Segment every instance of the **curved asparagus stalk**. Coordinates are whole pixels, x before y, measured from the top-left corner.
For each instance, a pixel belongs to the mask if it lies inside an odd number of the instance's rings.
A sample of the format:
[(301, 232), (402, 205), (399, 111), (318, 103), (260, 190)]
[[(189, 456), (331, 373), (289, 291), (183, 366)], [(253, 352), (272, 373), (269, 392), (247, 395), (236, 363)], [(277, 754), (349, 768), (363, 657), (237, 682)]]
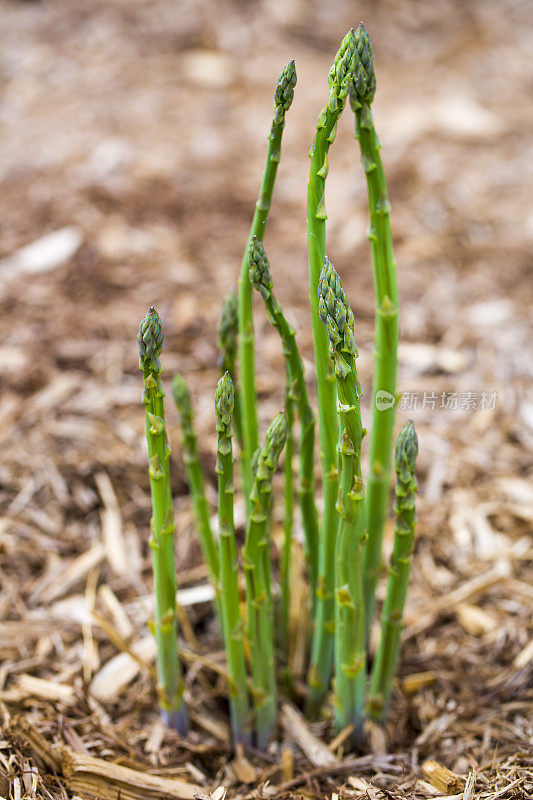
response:
[(262, 750), (266, 747), (275, 727), (276, 715), (276, 695), (274, 661), (272, 602), (269, 574), (269, 539), (267, 526), (271, 499), (273, 476), (287, 436), (287, 420), (284, 412), (280, 412), (274, 419), (267, 431), (258, 457), (251, 497), (252, 510), (248, 520), (243, 556), (247, 593), (247, 630), (252, 670), (252, 692), (255, 714), (257, 746)]
[(194, 418), (191, 400), (188, 388), (185, 381), (181, 375), (176, 374), (172, 382), (172, 390), (173, 398), (179, 414), (182, 432), (182, 442), (185, 466), (189, 484), (200, 544), (210, 573), (210, 578), (217, 594), (219, 582), (219, 557), (216, 542), (211, 528), (209, 507), (205, 493), (203, 471), (200, 463), (197, 439), (194, 428)]
[(251, 744), (249, 725), (250, 711), (246, 681), (246, 669), (243, 636), (243, 627), (239, 604), (238, 571), (233, 510), (234, 485), (233, 480), (233, 460), (231, 439), (233, 435), (232, 424), (232, 415), (234, 400), (234, 386), (227, 371), (218, 383), (215, 395), (215, 403), (217, 438), (218, 443), (216, 471), (218, 475), (219, 542), (220, 556), (220, 603), (229, 677), (231, 682), (229, 697), (230, 711), (234, 741)]
[(371, 625), (375, 604), (375, 590), (381, 567), (382, 540), (389, 499), (391, 460), (394, 430), (399, 321), (397, 281), (390, 224), (390, 206), (386, 181), (380, 154), (381, 145), (375, 130), (371, 110), (376, 85), (371, 41), (362, 22), (355, 32), (355, 67), (350, 87), (350, 103), (355, 116), (355, 136), (359, 142), (361, 161), (366, 176), (370, 219), (369, 237), (370, 241), (376, 310), (371, 432), (369, 448), (369, 472), (365, 510), (368, 537), (364, 558), (364, 587), (367, 622), (367, 628)]
[(185, 736), (188, 728), (187, 714), (183, 699), (184, 686), (181, 675), (178, 652), (176, 604), (176, 576), (174, 554), (174, 517), (169, 472), (170, 449), (167, 440), (164, 416), (164, 391), (161, 381), (161, 365), (159, 359), (162, 347), (163, 335), (161, 319), (152, 306), (139, 325), (138, 341), (139, 347), (139, 367), (143, 375), (143, 402), (145, 406), (149, 467), (153, 516), (152, 514), (150, 544), (152, 552), (156, 608), (154, 628), (157, 646), (158, 693), (162, 717), (166, 724)]
[(234, 385), (234, 398), (233, 423), (238, 443), (241, 450), (243, 445), (242, 418), (240, 397), (236, 387), (236, 368), (238, 325), (238, 299), (237, 294), (233, 289), (226, 297), (223, 303), (218, 329), (218, 345), (220, 353), (220, 366), (222, 375), (228, 372)]
[(309, 688), (306, 706), (308, 716), (315, 717), (326, 694), (330, 678), (333, 653), (334, 606), (333, 585), (337, 517), (335, 509), (338, 482), (337, 459), (336, 455), (338, 423), (337, 419), (335, 379), (331, 373), (328, 351), (328, 338), (318, 316), (318, 281), (326, 252), (325, 231), (325, 182), (328, 171), (328, 150), (335, 137), (337, 122), (345, 106), (350, 75), (353, 69), (354, 49), (354, 32), (352, 28), (343, 40), (329, 74), (329, 99), (318, 118), (316, 136), (310, 152), (311, 162), (307, 198), (307, 215), (311, 312), (315, 358), (324, 503), (324, 512), (319, 550), (318, 577), (316, 593), (314, 633), (308, 682)]
[(366, 678), (365, 624), (362, 584), (362, 561), (364, 541), (364, 494), (361, 470), (361, 446), (364, 433), (361, 421), (360, 399), (362, 392), (355, 365), (357, 353), (353, 330), (354, 318), (340, 279), (326, 256), (319, 283), (319, 315), (328, 332), (330, 356), (333, 360), (339, 401), (338, 408), (344, 428), (339, 443), (341, 477), (337, 508), (340, 518), (336, 546), (335, 583), (335, 716), (337, 731), (353, 723), (352, 743), (356, 746), (361, 740)]
[(395, 461), (396, 475), (395, 530), (393, 550), (389, 570), (386, 596), (381, 619), (381, 634), (371, 676), (368, 709), (368, 714), (377, 721), (383, 721), (389, 704), (393, 679), (399, 656), (403, 614), (408, 590), (416, 522), (416, 500), (417, 482), (415, 474), (418, 445), (417, 437), (413, 423), (409, 421), (401, 430), (396, 443)]
[(243, 480), (246, 498), (248, 503), (252, 482), (252, 460), (259, 444), (255, 382), (254, 337), (252, 306), (252, 291), (248, 275), (248, 246), (254, 234), (262, 241), (267, 222), (278, 165), (280, 158), (282, 137), (285, 121), (285, 114), (291, 106), (297, 79), (294, 61), (290, 61), (284, 69), (279, 77), (275, 92), (275, 110), (271, 129), (268, 137), (269, 141), (265, 168), (247, 244), (244, 253), (239, 280), (239, 305), (238, 303), (240, 382), (243, 425)]
[(263, 245), (256, 237), (252, 238), (249, 251), (249, 276), (252, 286), (259, 291), (263, 299), (269, 320), (279, 333), (287, 366), (295, 397), (300, 421), (300, 439), (299, 498), (313, 598), (315, 594), (318, 570), (318, 547), (319, 531), (318, 516), (314, 495), (314, 465), (315, 417), (309, 402), (302, 363), (296, 343), (294, 330), (285, 319), (282, 308), (272, 291), (273, 284), (268, 260)]

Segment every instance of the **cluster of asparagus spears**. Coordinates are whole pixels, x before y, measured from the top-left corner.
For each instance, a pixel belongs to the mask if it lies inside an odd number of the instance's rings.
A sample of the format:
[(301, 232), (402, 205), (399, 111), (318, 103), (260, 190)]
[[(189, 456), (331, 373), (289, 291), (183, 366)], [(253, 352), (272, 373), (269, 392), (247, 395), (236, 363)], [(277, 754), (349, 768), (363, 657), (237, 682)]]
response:
[[(310, 719), (316, 718), (332, 688), (336, 730), (350, 726), (352, 745), (361, 744), (365, 716), (383, 722), (389, 704), (398, 657), (403, 611), (407, 593), (416, 517), (415, 513), (417, 437), (411, 421), (402, 428), (396, 442), (395, 531), (378, 647), (368, 676), (368, 634), (374, 614), (376, 585), (380, 576), (383, 530), (388, 511), (395, 414), (394, 403), (378, 404), (379, 396), (396, 397), (398, 297), (391, 236), (387, 187), (371, 111), (376, 86), (371, 41), (363, 24), (345, 36), (329, 74), (329, 100), (319, 115), (311, 155), (307, 210), (311, 311), (315, 361), (323, 512), (319, 516), (315, 498), (315, 419), (294, 332), (275, 296), (270, 266), (263, 242), (280, 155), (285, 116), (292, 102), (297, 77), (293, 60), (283, 69), (275, 90), (275, 108), (263, 178), (237, 287), (224, 302), (219, 330), (222, 375), (215, 391), (218, 493), (218, 539), (214, 533), (205, 492), (189, 392), (182, 376), (175, 376), (171, 388), (180, 415), (183, 451), (200, 542), (215, 591), (215, 605), (226, 648), (231, 723), (234, 741), (265, 748), (275, 731), (277, 707), (277, 675), (292, 636), (290, 607), (294, 517), (294, 451), (299, 455), (297, 489), (312, 610), (308, 636), (308, 668), (305, 710)], [(361, 397), (363, 392), (357, 376), (354, 318), (340, 278), (326, 254), (325, 184), (328, 172), (328, 153), (348, 98), (355, 119), (355, 131), (368, 190), (369, 233), (375, 292), (375, 353), (367, 486), (363, 484)], [(178, 653), (172, 502), (161, 376), (162, 325), (153, 307), (141, 322), (138, 338), (144, 393), (153, 513), (150, 542), (153, 555), (160, 705), (166, 722), (184, 734), (188, 727)], [(253, 289), (261, 295), (268, 319), (279, 334), (286, 367), (285, 408), (273, 419), (260, 446), (255, 379), (253, 310)], [(283, 541), (274, 571), (271, 544), (273, 480), (283, 448)], [(241, 485), (246, 500), (247, 522), (240, 558), (235, 531), (233, 509), (235, 485)], [(238, 443), (238, 469), (234, 469), (233, 436)], [(294, 440), (294, 421), (299, 420), (299, 443)]]

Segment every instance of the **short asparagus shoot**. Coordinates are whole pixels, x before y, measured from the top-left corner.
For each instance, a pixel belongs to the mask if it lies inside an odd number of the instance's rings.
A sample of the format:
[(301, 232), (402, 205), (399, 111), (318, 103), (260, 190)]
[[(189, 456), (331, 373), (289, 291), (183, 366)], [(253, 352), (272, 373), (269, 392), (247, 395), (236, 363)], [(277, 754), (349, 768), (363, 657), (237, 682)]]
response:
[(338, 393), (338, 408), (342, 424), (342, 433), (339, 440), (340, 484), (337, 508), (339, 518), (335, 560), (335, 694), (334, 698), (336, 727), (339, 732), (349, 725), (353, 725), (352, 744), (361, 744), (366, 678), (365, 619), (362, 586), (362, 559), (364, 540), (364, 495), (361, 466), (361, 446), (364, 433), (361, 421), (360, 400), (362, 393), (355, 365), (357, 350), (354, 337), (354, 318), (339, 276), (327, 256), (324, 261), (319, 283), (319, 315), (328, 332), (330, 357), (333, 361)]
[(244, 647), (243, 628), (239, 605), (238, 564), (234, 523), (233, 504), (234, 496), (232, 438), (232, 415), (234, 404), (234, 387), (230, 375), (226, 372), (217, 385), (215, 396), (215, 404), (217, 439), (217, 457), (216, 470), (218, 477), (219, 546), (220, 556), (220, 603), (229, 679), (230, 679), (229, 700), (233, 736), (235, 742), (250, 744), (250, 711), (246, 678), (246, 668)]
[(258, 457), (251, 497), (252, 510), (248, 518), (243, 557), (247, 591), (247, 632), (252, 668), (252, 692), (255, 714), (256, 744), (261, 749), (265, 749), (274, 731), (276, 722), (276, 692), (272, 595), (270, 579), (270, 543), (268, 524), (272, 493), (273, 476), (287, 437), (287, 421), (285, 412), (280, 412), (274, 419), (267, 431)]
[(183, 735), (187, 734), (188, 724), (186, 708), (183, 699), (184, 684), (182, 680), (178, 652), (176, 601), (176, 575), (174, 553), (174, 519), (169, 470), (170, 449), (167, 441), (164, 411), (164, 391), (161, 380), (161, 365), (160, 360), (163, 338), (162, 320), (152, 306), (139, 325), (138, 341), (139, 347), (139, 367), (143, 375), (143, 402), (145, 409), (152, 507), (150, 546), (152, 553), (156, 609), (154, 627), (157, 649), (158, 691), (162, 717), (165, 723)]
[(368, 714), (379, 722), (383, 721), (389, 705), (393, 679), (399, 657), (400, 641), (403, 614), (408, 590), (415, 533), (416, 519), (416, 510), (415, 506), (417, 486), (416, 473), (416, 459), (418, 452), (418, 441), (413, 422), (409, 420), (398, 435), (395, 453), (396, 484), (395, 489), (395, 526), (393, 552), (390, 563), (386, 595), (382, 613), (380, 639), (371, 675)]

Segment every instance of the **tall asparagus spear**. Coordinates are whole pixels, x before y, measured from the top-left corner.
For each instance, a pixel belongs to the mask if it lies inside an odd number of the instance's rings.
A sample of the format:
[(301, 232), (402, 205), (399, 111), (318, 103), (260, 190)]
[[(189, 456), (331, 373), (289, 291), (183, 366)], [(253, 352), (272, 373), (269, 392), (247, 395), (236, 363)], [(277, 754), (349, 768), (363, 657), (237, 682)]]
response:
[(395, 530), (393, 550), (389, 570), (386, 596), (381, 619), (381, 634), (371, 676), (368, 709), (369, 715), (379, 721), (383, 721), (388, 708), (394, 675), (399, 655), (403, 613), (408, 590), (416, 522), (416, 500), (417, 482), (415, 474), (418, 449), (417, 437), (413, 423), (409, 421), (401, 430), (396, 443), (395, 461), (396, 475)]
[(197, 439), (194, 428), (194, 418), (190, 395), (185, 381), (181, 375), (176, 374), (172, 382), (172, 393), (180, 418), (182, 433), (182, 441), (184, 458), (196, 522), (200, 544), (208, 567), (212, 583), (218, 594), (219, 576), (219, 557), (215, 540), (211, 527), (209, 506), (205, 493), (203, 471), (200, 463)]
[(255, 234), (262, 241), (267, 222), (278, 165), (280, 160), (282, 136), (285, 123), (285, 114), (291, 106), (297, 79), (294, 61), (290, 61), (283, 70), (278, 80), (274, 96), (275, 110), (271, 129), (268, 137), (269, 141), (265, 169), (246, 248), (243, 257), (239, 282), (239, 302), (238, 306), (239, 328), (239, 351), (243, 429), (243, 462), (244, 468), (243, 481), (247, 503), (252, 485), (252, 460), (259, 444), (255, 383), (254, 338), (252, 307), (252, 291), (248, 275), (248, 250), (250, 241)]
[(308, 716), (315, 717), (326, 694), (330, 678), (333, 652), (334, 609), (333, 584), (337, 517), (335, 509), (338, 481), (337, 458), (336, 454), (338, 423), (337, 419), (335, 379), (331, 373), (328, 351), (328, 337), (318, 315), (318, 284), (322, 266), (326, 253), (325, 228), (326, 213), (325, 204), (325, 182), (328, 172), (328, 151), (335, 137), (337, 123), (346, 103), (349, 79), (353, 70), (354, 58), (354, 30), (350, 29), (344, 39), (329, 72), (329, 99), (318, 118), (316, 136), (310, 152), (311, 162), (307, 198), (307, 215), (311, 312), (316, 370), (324, 504), (324, 513), (320, 540), (315, 612), (315, 625), (308, 682), (309, 688), (306, 707)]
[(181, 675), (178, 652), (176, 604), (176, 576), (174, 554), (174, 516), (169, 471), (170, 448), (167, 440), (164, 415), (164, 391), (161, 380), (161, 368), (160, 357), (163, 339), (162, 321), (152, 306), (139, 325), (138, 341), (139, 347), (139, 367), (143, 375), (143, 403), (145, 407), (150, 480), (153, 511), (150, 542), (152, 552), (156, 609), (154, 628), (158, 654), (157, 658), (159, 702), (163, 721), (182, 735), (186, 734), (188, 727), (187, 714), (183, 699), (184, 686)]
[(223, 302), (218, 329), (218, 345), (220, 353), (220, 360), (221, 374), (229, 373), (235, 389), (234, 396), (233, 423), (238, 443), (241, 449), (243, 445), (242, 420), (240, 397), (236, 387), (236, 368), (238, 325), (238, 300), (237, 293), (232, 289)]
[(234, 486), (233, 481), (233, 460), (231, 439), (233, 435), (232, 424), (232, 415), (234, 400), (234, 386), (227, 371), (218, 383), (215, 395), (216, 424), (218, 445), (216, 470), (218, 475), (219, 540), (220, 560), (220, 602), (229, 678), (231, 682), (229, 698), (233, 735), (235, 742), (251, 743), (250, 725), (250, 711), (246, 681), (246, 669), (243, 638), (243, 627), (239, 604), (238, 570), (233, 511)]
[(261, 750), (265, 748), (275, 728), (276, 714), (276, 694), (274, 660), (273, 621), (272, 598), (270, 585), (268, 519), (271, 500), (273, 476), (287, 436), (287, 422), (285, 412), (280, 412), (274, 419), (266, 433), (264, 442), (258, 456), (253, 487), (251, 492), (252, 510), (248, 520), (243, 556), (247, 590), (247, 630), (252, 670), (252, 693), (255, 711), (256, 743)]
[(369, 451), (369, 472), (365, 511), (368, 538), (364, 558), (364, 587), (367, 622), (367, 628), (371, 625), (375, 604), (375, 590), (381, 566), (381, 556), (384, 525), (388, 507), (391, 463), (394, 430), (399, 322), (398, 293), (390, 223), (390, 206), (386, 181), (380, 154), (381, 145), (375, 130), (371, 111), (376, 85), (372, 47), (367, 31), (361, 22), (355, 33), (355, 67), (350, 87), (350, 104), (355, 116), (355, 136), (359, 143), (362, 165), (366, 176), (370, 217), (369, 240), (370, 238), (376, 310), (375, 325), (374, 371), (372, 391), (372, 415)]
[(273, 283), (268, 259), (262, 243), (255, 236), (250, 243), (249, 256), (249, 276), (252, 286), (259, 291), (263, 299), (269, 320), (279, 333), (296, 400), (300, 422), (300, 475), (299, 498), (313, 598), (316, 590), (318, 567), (318, 516), (314, 496), (314, 464), (315, 418), (309, 402), (302, 363), (295, 339), (295, 332), (284, 316), (282, 308), (272, 291)]
[(335, 586), (335, 712), (336, 727), (339, 731), (353, 723), (352, 743), (357, 744), (361, 741), (366, 678), (366, 668), (364, 601), (362, 587), (362, 560), (364, 541), (364, 494), (361, 467), (361, 446), (364, 433), (361, 421), (360, 399), (362, 392), (355, 365), (357, 353), (353, 330), (354, 318), (340, 279), (326, 256), (319, 283), (319, 315), (328, 332), (330, 356), (333, 360), (339, 401), (338, 406), (343, 428), (339, 443), (341, 476), (337, 508), (340, 519), (336, 543)]

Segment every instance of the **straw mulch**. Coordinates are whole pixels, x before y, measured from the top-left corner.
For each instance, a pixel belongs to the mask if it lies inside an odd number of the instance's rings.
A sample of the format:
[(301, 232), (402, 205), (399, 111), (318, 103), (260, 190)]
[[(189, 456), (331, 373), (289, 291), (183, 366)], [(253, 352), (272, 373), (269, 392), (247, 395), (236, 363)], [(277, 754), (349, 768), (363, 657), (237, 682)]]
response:
[[(531, 393), (531, 221), (524, 218), (531, 113), (523, 105), (528, 90), (525, 58), (531, 43), (526, 2), (478, 0), (419, 4), (410, 0), (328, 4), (290, 0), (253, 3), (173, 0), (44, 2), (5, 2), (1, 15), (0, 234), (0, 796), (11, 799), (111, 798), (269, 797), (526, 799), (533, 795), (532, 490), (533, 404)], [(217, 377), (216, 326), (221, 299), (235, 281), (264, 156), (274, 79), (283, 64), (295, 56), (300, 80), (288, 121), (279, 179), (267, 240), (277, 292), (297, 329), (312, 392), (311, 339), (306, 299), (305, 156), (326, 91), (326, 74), (338, 41), (363, 16), (375, 43), (379, 89), (375, 113), (390, 185), (402, 305), (399, 424), (412, 417), (420, 434), (419, 526), (398, 680), (386, 730), (369, 729), (366, 751), (350, 754), (325, 721), (308, 726), (293, 705), (282, 704), (278, 739), (267, 754), (231, 752), (226, 714), (224, 660), (193, 525), (174, 408), (167, 409), (173, 459), (181, 629), (192, 730), (186, 742), (161, 727), (154, 695), (154, 646), (147, 626), (152, 610), (148, 531), (150, 508), (135, 337), (138, 322), (150, 304), (157, 305), (165, 325), (164, 379), (179, 368), (192, 385), (210, 501), (215, 500), (213, 392)], [(366, 420), (370, 393), (373, 302), (366, 229), (365, 192), (347, 112), (333, 149), (328, 184), (328, 251), (342, 276), (356, 316)], [(258, 384), (263, 427), (282, 402), (282, 354), (257, 304)], [(303, 688), (302, 613), (295, 613), (291, 664)], [(295, 580), (297, 609), (305, 608), (305, 597)]]

